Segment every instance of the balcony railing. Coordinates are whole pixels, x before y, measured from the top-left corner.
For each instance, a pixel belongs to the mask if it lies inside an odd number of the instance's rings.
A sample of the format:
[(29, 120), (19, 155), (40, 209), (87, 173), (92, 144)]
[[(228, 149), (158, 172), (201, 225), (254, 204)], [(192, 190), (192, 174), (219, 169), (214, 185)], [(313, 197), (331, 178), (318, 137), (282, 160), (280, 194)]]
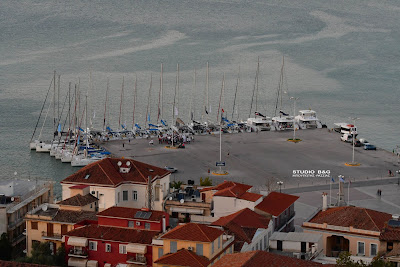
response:
[(87, 258), (88, 256), (88, 254), (86, 248), (82, 248), (84, 247), (80, 248), (71, 248), (69, 251), (68, 256), (72, 257)]
[(42, 238), (46, 240), (54, 240), (61, 241), (62, 239), (62, 235), (57, 233), (52, 233), (44, 232), (43, 230), (42, 234)]
[(141, 265), (145, 265), (147, 264), (147, 260), (145, 256), (141, 255), (137, 255), (136, 257), (133, 257), (127, 260), (127, 263), (129, 263)]
[(12, 230), (16, 228), (18, 226), (24, 222), (24, 218), (21, 217), (14, 221), (9, 223), (8, 226), (8, 230)]
[(11, 240), (13, 241), (11, 242), (12, 246), (16, 246), (17, 244), (21, 242), (25, 239), (26, 239), (26, 235), (23, 233), (20, 234)]
[(284, 216), (279, 219), (281, 219), (281, 223), (276, 227), (275, 226), (275, 230), (280, 230), (282, 228), (295, 217), (295, 213), (294, 211), (288, 216)]

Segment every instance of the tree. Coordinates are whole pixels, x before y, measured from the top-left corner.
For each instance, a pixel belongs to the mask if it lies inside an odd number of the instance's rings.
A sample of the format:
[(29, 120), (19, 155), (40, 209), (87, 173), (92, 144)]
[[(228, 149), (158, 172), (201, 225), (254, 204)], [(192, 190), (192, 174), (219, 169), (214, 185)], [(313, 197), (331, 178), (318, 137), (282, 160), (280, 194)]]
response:
[(267, 177), (266, 180), (265, 186), (266, 186), (268, 193), (269, 193), (275, 190), (276, 186), (277, 186), (276, 181), (277, 180), (273, 177)]
[(9, 241), (7, 233), (3, 233), (1, 236), (0, 241), (0, 259), (3, 260), (9, 260), (11, 259), (12, 251), (13, 249), (10, 241)]
[(184, 183), (181, 181), (173, 181), (170, 186), (171, 187), (176, 189), (180, 189), (182, 184)]
[(393, 266), (391, 262), (386, 262), (379, 256), (375, 257), (371, 263), (367, 264), (361, 260), (360, 260), (356, 262), (355, 261), (351, 259), (351, 255), (350, 253), (346, 251), (347, 252), (340, 252), (339, 257), (336, 261), (336, 265), (342, 267), (389, 267)]
[(200, 185), (203, 186), (212, 186), (212, 181), (209, 177), (205, 177), (203, 181), (203, 179), (204, 178), (200, 177)]
[(65, 250), (63, 246), (57, 249), (56, 253), (53, 256), (50, 247), (49, 242), (35, 242), (32, 246), (31, 257), (26, 257), (17, 259), (16, 261), (21, 262), (31, 263), (38, 264), (54, 266), (66, 266), (65, 261)]

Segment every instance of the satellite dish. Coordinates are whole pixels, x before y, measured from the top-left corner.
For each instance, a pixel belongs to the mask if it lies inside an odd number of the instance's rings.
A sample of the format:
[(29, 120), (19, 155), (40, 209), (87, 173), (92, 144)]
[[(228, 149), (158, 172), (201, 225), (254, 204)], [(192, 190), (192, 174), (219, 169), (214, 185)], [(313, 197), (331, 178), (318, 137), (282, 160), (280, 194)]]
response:
[(180, 202), (182, 205), (184, 203), (184, 199), (181, 199)]
[(15, 198), (13, 197), (11, 197), (11, 201), (14, 202)]
[(169, 200), (172, 200), (174, 198), (170, 197), (169, 196)]
[(122, 164), (122, 162), (120, 161), (118, 161), (117, 165), (120, 167)]
[(42, 208), (43, 211), (47, 211), (48, 207), (47, 205), (43, 205)]

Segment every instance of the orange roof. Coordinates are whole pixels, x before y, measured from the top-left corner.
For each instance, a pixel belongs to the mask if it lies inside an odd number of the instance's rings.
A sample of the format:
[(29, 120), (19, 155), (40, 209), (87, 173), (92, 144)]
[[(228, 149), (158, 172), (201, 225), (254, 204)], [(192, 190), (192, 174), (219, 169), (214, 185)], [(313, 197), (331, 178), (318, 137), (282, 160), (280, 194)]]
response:
[(184, 266), (197, 267), (205, 267), (209, 265), (210, 261), (204, 256), (200, 256), (193, 252), (185, 249), (182, 249), (174, 253), (165, 255), (160, 258), (153, 263), (156, 263), (162, 265)]
[(274, 216), (278, 216), (291, 206), (299, 197), (297, 196), (282, 193), (276, 192), (271, 192), (263, 199), (261, 203), (258, 204), (255, 208), (268, 213)]
[[(102, 185), (115, 187), (124, 183), (133, 183), (146, 184), (149, 176), (153, 178), (158, 177), (163, 177), (171, 173), (167, 171), (167, 170), (131, 159), (111, 158), (108, 158), (92, 163), (84, 167), (75, 173), (65, 179), (60, 183), (70, 183), (82, 185)], [(122, 168), (130, 168), (129, 172), (125, 173), (120, 172), (120, 167), (117, 165), (120, 160), (122, 163)], [(130, 167), (127, 166), (127, 162), (130, 162)]]
[(313, 223), (321, 224), (325, 223), (336, 226), (349, 227), (351, 226), (357, 229), (367, 230), (380, 232), (384, 227), (385, 222), (386, 222), (392, 218), (392, 215), (387, 213), (377, 211), (359, 207), (349, 206), (342, 207), (330, 208), (328, 210), (319, 212), (308, 222)]
[(260, 266), (283, 267), (289, 267), (296, 266), (303, 267), (322, 266), (322, 264), (310, 261), (303, 260), (291, 257), (284, 256), (263, 251), (252, 251), (248, 252), (230, 254), (226, 255), (214, 264), (213, 267), (247, 267)]
[(147, 212), (151, 212), (151, 216), (147, 219), (139, 218), (135, 218), (136, 213), (143, 210), (134, 208), (122, 207), (113, 206), (97, 214), (98, 217), (111, 217), (116, 218), (133, 219), (140, 220), (157, 221), (161, 221), (162, 219), (167, 213), (160, 211), (150, 210), (152, 211), (144, 211)]
[(230, 181), (225, 181), (222, 183), (214, 187), (206, 188), (201, 190), (202, 192), (207, 191), (214, 190), (212, 191), (217, 191), (213, 196), (233, 197), (250, 201), (254, 202), (263, 197), (262, 196), (262, 195), (249, 192), (247, 192), (252, 186), (244, 184), (234, 182)]
[(190, 223), (179, 225), (160, 237), (162, 239), (185, 240), (189, 241), (208, 242), (212, 242), (217, 238), (225, 232), (219, 229), (202, 224)]

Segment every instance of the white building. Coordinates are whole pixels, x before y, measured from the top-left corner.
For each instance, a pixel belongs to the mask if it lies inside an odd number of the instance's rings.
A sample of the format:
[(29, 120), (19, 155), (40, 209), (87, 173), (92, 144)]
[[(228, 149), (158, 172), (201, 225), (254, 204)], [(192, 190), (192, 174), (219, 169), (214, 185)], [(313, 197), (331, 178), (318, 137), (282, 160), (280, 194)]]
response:
[[(170, 172), (164, 169), (130, 159), (107, 158), (100, 161), (88, 165), (65, 179), (61, 182), (62, 188), (62, 196), (63, 200), (83, 191), (87, 191), (99, 199), (98, 207), (100, 211), (113, 206), (117, 206), (137, 208), (150, 208), (154, 210), (163, 210), (162, 204), (169, 191), (170, 177)], [(152, 207), (148, 207), (149, 192), (148, 188), (150, 178), (151, 190)]]

